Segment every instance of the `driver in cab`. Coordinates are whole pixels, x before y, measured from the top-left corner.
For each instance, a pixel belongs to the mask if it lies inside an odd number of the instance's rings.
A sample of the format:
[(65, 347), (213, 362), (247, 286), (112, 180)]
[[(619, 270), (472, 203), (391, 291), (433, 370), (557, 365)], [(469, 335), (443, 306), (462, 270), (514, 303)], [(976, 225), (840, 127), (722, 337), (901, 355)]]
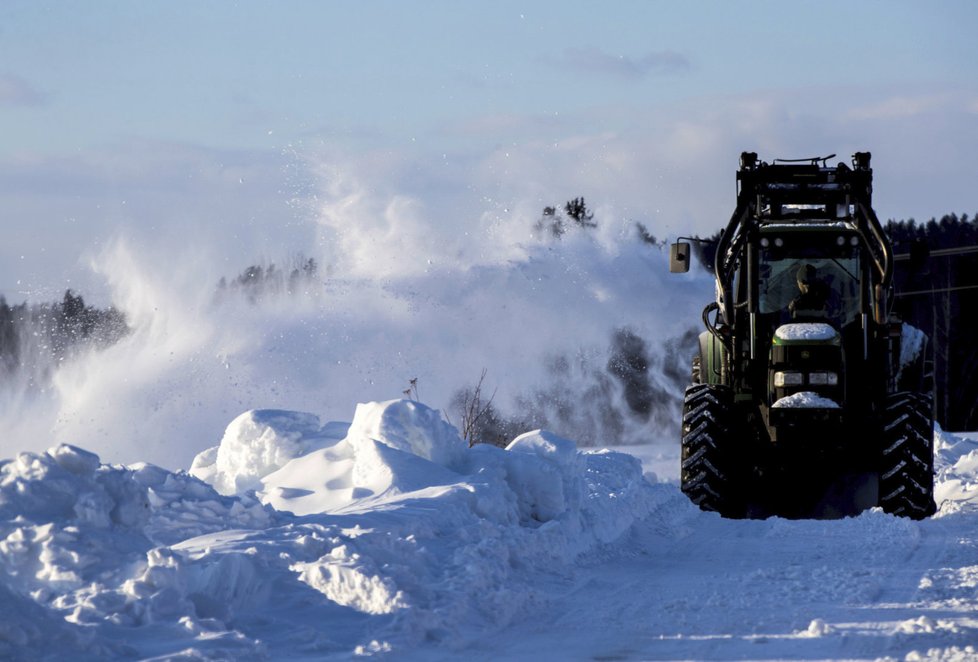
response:
[(810, 264), (804, 264), (798, 269), (796, 277), (799, 293), (788, 305), (788, 309), (794, 319), (807, 317), (824, 318), (827, 314), (827, 309), (829, 294), (829, 289), (825, 282), (819, 279), (816, 268)]

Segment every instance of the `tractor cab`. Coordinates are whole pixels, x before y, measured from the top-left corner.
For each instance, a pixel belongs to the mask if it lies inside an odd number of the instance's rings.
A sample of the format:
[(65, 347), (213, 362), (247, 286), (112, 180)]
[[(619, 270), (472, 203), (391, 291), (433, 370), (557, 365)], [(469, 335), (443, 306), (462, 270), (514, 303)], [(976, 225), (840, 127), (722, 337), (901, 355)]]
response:
[(796, 321), (824, 321), (840, 329), (858, 318), (862, 275), (858, 234), (846, 228), (833, 228), (786, 226), (768, 226), (761, 229), (758, 252), (758, 313), (776, 318), (781, 324)]

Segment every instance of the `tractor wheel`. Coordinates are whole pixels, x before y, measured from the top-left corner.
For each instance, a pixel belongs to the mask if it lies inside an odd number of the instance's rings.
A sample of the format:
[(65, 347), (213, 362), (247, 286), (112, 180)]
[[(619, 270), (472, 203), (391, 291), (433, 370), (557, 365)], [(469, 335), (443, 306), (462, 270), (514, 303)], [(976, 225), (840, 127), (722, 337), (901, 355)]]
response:
[(882, 436), (883, 442), (879, 490), (879, 503), (885, 512), (914, 519), (921, 519), (931, 516), (936, 510), (933, 495), (934, 456), (933, 451), (933, 421), (930, 395), (906, 392), (899, 392), (888, 397), (885, 405)]
[(681, 490), (703, 510), (717, 512), (726, 517), (743, 517), (743, 504), (734, 474), (734, 467), (730, 446), (736, 429), (732, 390), (724, 386), (708, 384), (692, 384), (685, 391), (682, 436)]

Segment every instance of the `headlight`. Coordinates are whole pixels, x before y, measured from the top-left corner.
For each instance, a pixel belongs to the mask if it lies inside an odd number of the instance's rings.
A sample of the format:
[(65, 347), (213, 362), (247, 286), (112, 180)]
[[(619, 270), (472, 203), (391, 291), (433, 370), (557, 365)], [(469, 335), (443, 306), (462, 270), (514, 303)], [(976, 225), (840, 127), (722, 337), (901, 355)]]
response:
[(814, 385), (827, 385), (834, 386), (838, 384), (838, 377), (837, 373), (831, 372), (811, 372), (808, 377), (809, 384)]
[(774, 386), (777, 387), (794, 386), (803, 384), (804, 379), (803, 373), (798, 372), (786, 372), (778, 371), (774, 373)]

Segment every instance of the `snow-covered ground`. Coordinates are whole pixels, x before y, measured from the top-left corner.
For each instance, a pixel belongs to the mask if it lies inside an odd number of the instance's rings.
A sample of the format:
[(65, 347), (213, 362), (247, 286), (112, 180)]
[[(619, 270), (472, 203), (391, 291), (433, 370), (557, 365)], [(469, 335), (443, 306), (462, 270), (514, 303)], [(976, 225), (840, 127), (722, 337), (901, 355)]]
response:
[(523, 434), (504, 449), (482, 445), (470, 449), (436, 411), (409, 399), (358, 405), (350, 423), (321, 422), (312, 414), (272, 410), (249, 411), (231, 422), (219, 446), (199, 454), (188, 474), (145, 464), (105, 465), (91, 452), (65, 445), (0, 462), (0, 660), (209, 659), (325, 660), (367, 656), (395, 659), (645, 660), (650, 659), (976, 659), (978, 652), (978, 441), (937, 432), (938, 514), (919, 523), (873, 511), (838, 521), (730, 521), (694, 508), (677, 488), (677, 444), (666, 442), (619, 451), (577, 449), (573, 442), (544, 431)]

